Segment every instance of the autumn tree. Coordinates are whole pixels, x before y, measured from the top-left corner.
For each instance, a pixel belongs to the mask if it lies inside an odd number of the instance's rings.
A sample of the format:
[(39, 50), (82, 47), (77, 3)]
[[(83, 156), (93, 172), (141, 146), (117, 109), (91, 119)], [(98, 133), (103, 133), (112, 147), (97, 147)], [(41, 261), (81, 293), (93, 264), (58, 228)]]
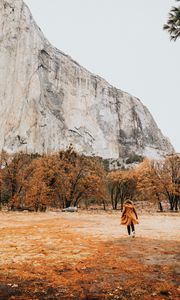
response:
[(63, 159), (64, 163), (66, 164), (64, 168), (64, 173), (66, 180), (67, 187), (66, 190), (65, 203), (65, 207), (73, 206), (77, 206), (80, 201), (84, 199), (91, 199), (96, 198), (103, 202), (106, 197), (105, 172), (103, 167), (98, 158), (94, 158), (83, 155), (78, 155), (71, 147), (64, 153), (59, 153), (60, 157), (64, 156)]
[(10, 154), (3, 152), (1, 154), (1, 174), (2, 188), (2, 192), (1, 196), (6, 194), (8, 198), (8, 201), (12, 201), (13, 202), (17, 195), (21, 193), (24, 182), (24, 181), (29, 175), (30, 174), (26, 172), (27, 167), (31, 162), (32, 158), (31, 155), (26, 154), (22, 153)]
[(158, 203), (161, 210), (162, 210), (161, 203), (162, 199), (167, 199), (169, 202), (171, 210), (177, 209), (179, 198), (179, 182), (180, 174), (179, 176), (180, 166), (180, 159), (178, 155), (174, 155), (164, 158), (166, 159), (154, 160), (150, 160), (146, 159), (137, 169), (138, 184), (137, 186), (139, 191), (144, 194), (150, 199), (154, 199)]
[(173, 209), (178, 210), (178, 204), (180, 204), (180, 155), (176, 154), (174, 154), (166, 157), (164, 162), (163, 165), (163, 169), (164, 173), (168, 175), (169, 177), (171, 188), (168, 192), (167, 190), (167, 196), (169, 200), (170, 205), (170, 209), (173, 210)]
[(137, 167), (137, 179), (138, 177), (137, 184), (137, 188), (143, 200), (148, 200), (149, 202), (153, 202), (157, 203), (160, 207), (161, 199), (162, 201), (161, 196), (163, 188), (162, 185), (160, 174), (158, 174), (156, 169), (158, 164), (157, 161), (146, 159)]
[(127, 199), (133, 199), (135, 195), (136, 187), (136, 174), (134, 170), (118, 170), (116, 171), (112, 171), (108, 176), (110, 194), (112, 207), (113, 209), (117, 209), (118, 204), (119, 202), (121, 206), (121, 210), (122, 210), (124, 201)]
[(25, 183), (25, 193), (23, 198), (25, 203), (24, 205), (31, 205), (37, 210), (43, 206), (66, 207), (78, 205), (81, 200), (94, 199), (101, 202), (105, 201), (106, 195), (106, 191), (105, 174), (104, 169), (98, 159), (85, 156), (86, 155), (80, 155), (74, 151), (72, 147), (69, 147), (67, 151), (61, 151), (58, 153), (51, 155), (45, 155), (33, 161), (29, 168), (30, 171), (26, 171), (31, 174), (31, 175)]
[[(84, 199), (92, 199), (94, 198), (99, 201), (105, 201), (107, 190), (106, 192), (105, 172), (103, 167), (98, 158), (87, 157), (87, 156), (78, 154), (72, 149), (74, 148), (70, 148), (64, 153), (59, 154), (64, 163), (63, 175), (65, 179), (66, 185), (66, 192), (64, 195), (64, 206), (67, 207), (72, 206), (76, 206)], [(61, 180), (61, 187), (63, 183)]]
[(53, 165), (50, 164), (54, 161), (53, 160), (49, 161), (48, 157), (44, 156), (36, 159), (32, 161), (31, 165), (27, 168), (27, 173), (31, 174), (24, 182), (23, 205), (32, 208), (36, 211), (40, 210), (41, 211), (45, 210), (45, 209), (48, 205), (52, 207), (53, 191), (51, 188), (51, 172), (52, 174), (51, 168), (51, 166), (53, 170)]

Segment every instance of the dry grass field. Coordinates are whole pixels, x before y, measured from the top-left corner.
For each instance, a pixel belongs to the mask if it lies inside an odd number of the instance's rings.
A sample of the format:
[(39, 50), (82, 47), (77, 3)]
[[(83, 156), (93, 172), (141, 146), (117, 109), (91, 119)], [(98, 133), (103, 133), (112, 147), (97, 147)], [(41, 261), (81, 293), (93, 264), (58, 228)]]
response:
[(93, 300), (98, 299), (119, 299), (148, 300), (153, 299), (164, 300), (169, 299), (176, 300), (180, 299), (180, 219), (179, 213), (169, 214), (162, 214), (140, 215), (140, 225), (136, 225), (136, 239), (127, 237), (126, 228), (119, 225), (120, 212), (106, 213), (100, 212), (93, 212), (64, 213), (60, 212), (35, 213), (0, 212), (0, 299), (17, 299), (21, 300), (48, 299), (54, 300), (73, 299)]

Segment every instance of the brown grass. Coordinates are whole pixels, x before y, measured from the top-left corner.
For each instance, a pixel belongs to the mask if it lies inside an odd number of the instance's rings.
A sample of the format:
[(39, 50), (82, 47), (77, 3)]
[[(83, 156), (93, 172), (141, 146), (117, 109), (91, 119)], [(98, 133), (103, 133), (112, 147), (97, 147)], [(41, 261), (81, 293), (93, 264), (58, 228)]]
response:
[(135, 239), (127, 238), (126, 228), (119, 226), (119, 213), (104, 213), (100, 212), (92, 213), (83, 212), (75, 213), (57, 213), (53, 212), (43, 213), (0, 213), (1, 220), (0, 229), (0, 299), (19, 299), (23, 300), (42, 299), (92, 299), (131, 299), (135, 300), (166, 299), (178, 300), (180, 296), (180, 257), (179, 214), (166, 214), (144, 215), (140, 216), (140, 225), (136, 227), (137, 234)]

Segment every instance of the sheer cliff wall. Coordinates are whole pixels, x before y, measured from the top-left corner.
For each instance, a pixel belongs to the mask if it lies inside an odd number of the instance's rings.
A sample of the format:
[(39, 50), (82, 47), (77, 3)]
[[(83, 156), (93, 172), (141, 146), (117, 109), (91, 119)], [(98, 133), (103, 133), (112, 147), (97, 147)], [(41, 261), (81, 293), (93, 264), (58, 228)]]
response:
[(0, 150), (13, 151), (21, 151), (44, 153), (50, 153), (67, 147), (71, 142), (77, 150), (88, 155), (97, 155), (106, 158), (118, 158), (127, 157), (133, 153), (150, 157), (171, 153), (174, 149), (169, 142), (162, 134), (148, 110), (137, 98), (112, 86), (102, 78), (91, 73), (81, 66), (70, 57), (52, 46), (47, 40), (35, 22), (28, 8), (22, 0), (0, 0)]

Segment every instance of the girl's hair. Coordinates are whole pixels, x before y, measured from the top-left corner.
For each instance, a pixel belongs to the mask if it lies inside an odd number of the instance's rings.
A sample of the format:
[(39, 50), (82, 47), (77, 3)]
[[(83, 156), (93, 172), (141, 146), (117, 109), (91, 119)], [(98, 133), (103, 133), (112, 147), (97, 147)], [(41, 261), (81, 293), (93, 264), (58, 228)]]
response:
[(133, 201), (129, 200), (128, 200), (123, 203), (125, 204), (132, 204), (133, 206)]

